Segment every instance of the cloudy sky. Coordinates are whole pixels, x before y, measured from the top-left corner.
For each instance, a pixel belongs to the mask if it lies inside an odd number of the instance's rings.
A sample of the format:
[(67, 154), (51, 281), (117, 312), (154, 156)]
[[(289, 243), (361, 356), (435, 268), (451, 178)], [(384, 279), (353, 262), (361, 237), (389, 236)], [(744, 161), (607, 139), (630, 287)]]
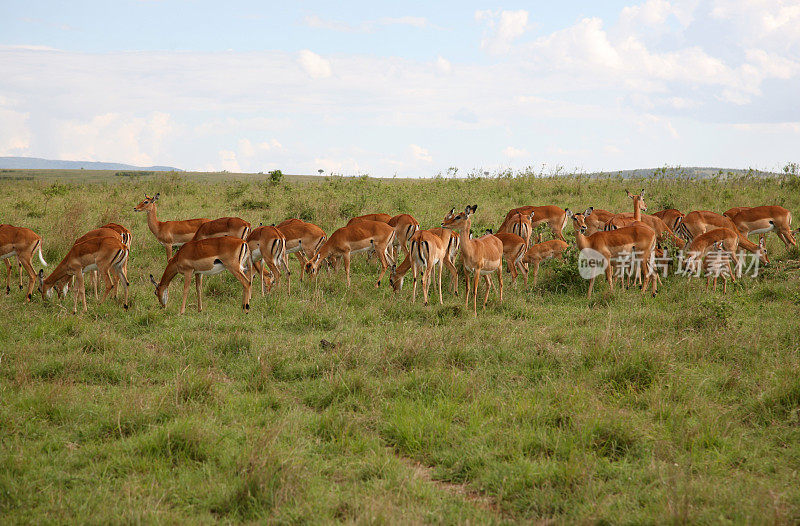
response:
[(172, 165), (191, 170), (264, 171), (279, 168), (288, 173), (330, 172), (384, 176), (428, 176), (454, 165), (462, 170), (558, 166), (589, 171), (670, 165), (775, 168), (800, 159), (800, 2), (771, 0), (582, 1), (322, 2), (230, 2), (187, 0), (114, 1), (53, 1), (3, 0), (0, 4), (0, 155)]

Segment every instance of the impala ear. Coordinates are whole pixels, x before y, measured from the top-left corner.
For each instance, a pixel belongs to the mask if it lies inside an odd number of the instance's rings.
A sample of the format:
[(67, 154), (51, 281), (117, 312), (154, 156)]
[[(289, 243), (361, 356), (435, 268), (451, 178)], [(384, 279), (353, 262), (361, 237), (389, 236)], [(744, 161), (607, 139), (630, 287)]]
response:
[(43, 281), (44, 277), (44, 273), (43, 269), (40, 269), (37, 277), (40, 283)]
[(535, 212), (533, 211), (532, 211), (529, 216), (529, 219), (532, 220), (533, 220), (534, 214), (535, 216)]
[(634, 196), (630, 194), (630, 193), (626, 188), (625, 190), (626, 194), (629, 198), (633, 198)]
[(156, 194), (153, 199), (154, 201), (159, 199), (160, 193), (160, 192)]
[(593, 213), (593, 207), (589, 207), (585, 212), (584, 215), (588, 217), (589, 216)]
[(151, 273), (150, 276), (150, 280), (153, 285), (157, 288), (158, 286), (158, 284), (155, 279), (153, 275)]
[(391, 271), (393, 274), (396, 270), (396, 264), (393, 264), (391, 270)]
[(645, 189), (644, 188), (641, 190), (640, 197), (644, 197), (645, 193)]
[(574, 214), (570, 209), (566, 208), (565, 209), (564, 208), (565, 212), (567, 218), (570, 218), (574, 216)]

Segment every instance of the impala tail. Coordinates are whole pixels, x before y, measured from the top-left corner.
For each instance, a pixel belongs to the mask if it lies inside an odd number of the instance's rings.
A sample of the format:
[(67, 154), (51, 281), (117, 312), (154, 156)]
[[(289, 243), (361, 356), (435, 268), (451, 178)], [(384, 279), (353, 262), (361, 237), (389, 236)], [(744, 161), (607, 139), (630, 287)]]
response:
[(47, 267), (48, 265), (46, 261), (44, 260), (41, 248), (41, 241), (39, 241), (35, 250), (38, 250), (38, 256), (40, 261), (43, 266)]
[(677, 236), (683, 239), (688, 243), (692, 241), (692, 236), (686, 225), (680, 217), (678, 220), (678, 224), (676, 228), (675, 232)]

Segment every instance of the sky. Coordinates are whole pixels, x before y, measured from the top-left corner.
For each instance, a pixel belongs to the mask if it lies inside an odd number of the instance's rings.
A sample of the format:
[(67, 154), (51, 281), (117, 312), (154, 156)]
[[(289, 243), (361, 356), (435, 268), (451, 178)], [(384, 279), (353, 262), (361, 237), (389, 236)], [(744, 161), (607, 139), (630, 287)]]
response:
[(604, 171), (672, 165), (778, 170), (787, 162), (800, 160), (800, 1), (759, 0), (591, 1), (298, 2), (166, 0), (70, 1), (2, 0), (0, 4), (0, 155), (174, 166), (187, 170), (281, 171), (288, 173), (423, 177), (457, 167), (460, 174), (511, 169)]

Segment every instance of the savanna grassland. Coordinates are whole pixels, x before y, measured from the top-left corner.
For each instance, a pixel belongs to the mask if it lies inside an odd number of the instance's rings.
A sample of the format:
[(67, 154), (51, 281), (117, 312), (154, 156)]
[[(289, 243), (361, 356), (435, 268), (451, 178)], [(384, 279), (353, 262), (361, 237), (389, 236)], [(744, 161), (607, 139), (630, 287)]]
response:
[(300, 283), (294, 258), (291, 296), (282, 285), (263, 298), (256, 286), (248, 315), (240, 307), (241, 286), (227, 273), (206, 279), (204, 312), (197, 313), (193, 290), (185, 316), (178, 316), (181, 278), (175, 280), (167, 310), (160, 309), (147, 275), (160, 276), (166, 263), (164, 251), (133, 207), (147, 194), (160, 192), (159, 219), (237, 215), (257, 225), (296, 216), (317, 223), (330, 233), (353, 216), (368, 212), (412, 213), (424, 228), (438, 226), (448, 209), (478, 203), (473, 230), (497, 227), (508, 208), (528, 204), (553, 204), (578, 210), (592, 206), (627, 212), (631, 205), (623, 190), (646, 188), (649, 209), (722, 210), (738, 205), (779, 204), (800, 215), (800, 185), (795, 178), (710, 180), (546, 178), (391, 180), (329, 178), (297, 181), (159, 174), (145, 177), (92, 177), (83, 183), (64, 179), (0, 180), (0, 222), (30, 227), (43, 237), (44, 254), (51, 271), (79, 235), (110, 220), (122, 223), (134, 232), (129, 267), (133, 305), (127, 313), (113, 300), (99, 306), (90, 294), (88, 313), (72, 315), (72, 299), (26, 302), (18, 289), (0, 297), (0, 521), (10, 523), (75, 522), (107, 523), (128, 522), (422, 523), (589, 522), (795, 523), (800, 521), (800, 255), (769, 235), (771, 266), (729, 288), (728, 294), (704, 292), (704, 282), (669, 276), (655, 298), (633, 290), (611, 292), (600, 282), (591, 301), (573, 263), (545, 263), (536, 289), (508, 286), (502, 305), (492, 293), (487, 309), (475, 317), (463, 307), (463, 283), (458, 299), (445, 290), (445, 306), (412, 304), (410, 282), (395, 296), (387, 282), (375, 290), (376, 264), (355, 256), (352, 289), (346, 290), (343, 274), (321, 274), (317, 283)]

